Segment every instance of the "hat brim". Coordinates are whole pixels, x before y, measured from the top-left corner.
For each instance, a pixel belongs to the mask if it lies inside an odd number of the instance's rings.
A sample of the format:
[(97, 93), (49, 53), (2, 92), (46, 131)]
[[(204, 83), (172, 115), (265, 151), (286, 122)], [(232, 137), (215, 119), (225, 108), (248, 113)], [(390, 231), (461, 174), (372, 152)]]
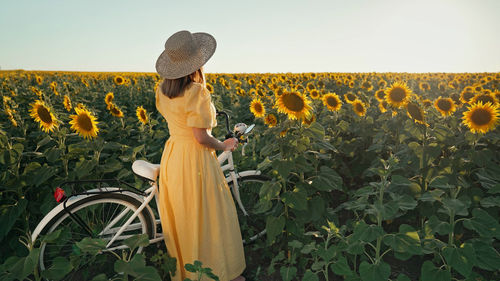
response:
[(172, 61), (169, 57), (166, 51), (163, 51), (158, 58), (155, 65), (157, 73), (163, 78), (172, 79), (181, 78), (194, 72), (203, 66), (213, 55), (216, 49), (217, 44), (215, 38), (210, 34), (202, 32), (194, 33), (192, 32), (193, 38), (200, 47), (200, 51), (196, 54), (185, 60), (181, 61)]

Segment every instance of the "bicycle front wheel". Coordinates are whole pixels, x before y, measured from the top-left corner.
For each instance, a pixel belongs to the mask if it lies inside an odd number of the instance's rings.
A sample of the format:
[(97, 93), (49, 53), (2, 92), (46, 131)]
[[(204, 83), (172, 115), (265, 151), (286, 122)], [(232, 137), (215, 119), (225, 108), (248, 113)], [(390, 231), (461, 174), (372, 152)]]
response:
[[(245, 244), (249, 244), (266, 234), (266, 223), (267, 217), (276, 211), (277, 204), (279, 197), (270, 200), (268, 209), (263, 212), (260, 211), (261, 207), (258, 203), (260, 199), (259, 193), (262, 187), (266, 182), (273, 180), (269, 177), (264, 175), (246, 175), (244, 176), (238, 176), (237, 181), (240, 198), (244, 208), (248, 215), (245, 215), (236, 201), (235, 201), (243, 242)], [(231, 180), (228, 184), (232, 191), (234, 183)], [(234, 200), (234, 193), (232, 192)]]
[[(84, 198), (70, 205), (51, 220), (47, 225), (42, 233), (47, 235), (56, 231), (61, 231), (56, 240), (42, 243), (39, 261), (39, 266), (41, 270), (50, 268), (57, 257), (69, 258), (74, 268), (63, 280), (90, 280), (92, 276), (104, 273), (109, 277), (114, 273), (114, 263), (117, 259), (113, 253), (120, 255), (120, 251), (128, 247), (122, 244), (124, 240), (134, 235), (145, 234), (151, 239), (153, 234), (154, 221), (149, 212), (145, 209), (138, 214), (122, 234), (106, 249), (100, 254), (95, 256), (83, 255), (81, 249), (77, 247), (76, 243), (87, 237), (103, 239), (108, 243), (111, 239), (140, 206), (141, 202), (133, 197), (119, 193), (104, 193)], [(135, 250), (141, 252), (142, 246)]]

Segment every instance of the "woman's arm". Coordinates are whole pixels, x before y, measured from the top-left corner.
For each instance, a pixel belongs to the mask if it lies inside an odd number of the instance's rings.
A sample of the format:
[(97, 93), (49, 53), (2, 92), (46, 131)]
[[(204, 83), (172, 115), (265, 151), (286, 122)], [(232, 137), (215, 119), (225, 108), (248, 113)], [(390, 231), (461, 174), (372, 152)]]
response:
[(225, 150), (223, 151), (229, 150), (233, 151), (237, 148), (238, 142), (236, 138), (234, 138), (228, 139), (223, 142), (220, 141), (208, 134), (207, 129), (203, 128), (196, 128), (194, 127), (192, 128), (195, 139), (201, 144), (209, 148), (211, 148), (217, 150)]

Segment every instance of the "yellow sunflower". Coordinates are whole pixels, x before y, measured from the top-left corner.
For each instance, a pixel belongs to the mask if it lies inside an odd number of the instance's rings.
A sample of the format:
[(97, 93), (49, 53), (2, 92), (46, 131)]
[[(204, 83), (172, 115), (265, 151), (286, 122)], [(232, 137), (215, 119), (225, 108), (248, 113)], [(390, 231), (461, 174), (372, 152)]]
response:
[(90, 111), (86, 110), (88, 109), (82, 108), (75, 108), (76, 115), (70, 115), (71, 121), (68, 123), (71, 124), (71, 129), (77, 132), (78, 134), (86, 139), (96, 137), (99, 130), (97, 126), (98, 122), (97, 123), (96, 118)]
[(373, 86), (370, 81), (366, 80), (361, 83), (361, 88), (365, 89), (367, 91), (371, 91), (373, 88)]
[(298, 119), (304, 119), (310, 116), (312, 108), (310, 105), (311, 101), (300, 92), (285, 92), (276, 99), (275, 107), (278, 107), (278, 112), (287, 114), (289, 119), (293, 120)]
[(429, 125), (425, 123), (425, 115), (423, 109), (417, 104), (413, 102), (409, 102), (406, 104), (407, 114), (407, 115), (417, 123), (427, 125)]
[(430, 86), (429, 83), (425, 82), (420, 82), (419, 85), (420, 90), (422, 90), (424, 92), (430, 90)]
[(311, 91), (316, 89), (316, 87), (312, 82), (308, 82), (310, 83), (307, 83), (306, 88), (308, 91)]
[(382, 112), (380, 113), (385, 113), (388, 109), (388, 105), (387, 101), (384, 100), (378, 103), (380, 104), (378, 105), (379, 109)]
[(36, 81), (39, 85), (42, 84), (43, 80), (43, 78), (41, 76), (37, 75), (35, 75), (35, 79)]
[(313, 89), (309, 91), (309, 94), (312, 99), (318, 99), (320, 98), (320, 94), (318, 90), (317, 89)]
[(380, 89), (375, 92), (375, 98), (380, 102), (382, 102), (385, 98), (385, 91), (384, 89)]
[(122, 76), (115, 76), (113, 80), (115, 84), (119, 85), (123, 85), (126, 81), (125, 80)]
[(354, 112), (359, 116), (364, 116), (366, 113), (366, 106), (361, 100), (357, 99), (351, 103), (353, 107)]
[(50, 83), (50, 87), (52, 91), (53, 91), (55, 95), (59, 95), (58, 91), (57, 90), (57, 82), (54, 81)]
[(70, 96), (64, 95), (64, 97), (63, 104), (65, 108), (68, 112), (71, 111), (72, 107), (70, 98), (68, 97)]
[(121, 118), (124, 116), (123, 112), (114, 104), (110, 104), (109, 110), (112, 115), (116, 117)]
[(476, 94), (470, 101), (471, 104), (479, 102), (481, 102), (484, 104), (488, 103), (488, 102), (494, 105), (498, 102), (496, 100), (492, 95), (482, 92), (484, 93)]
[(478, 102), (468, 107), (468, 111), (464, 111), (462, 119), (463, 119), (462, 123), (468, 127), (472, 133), (485, 133), (493, 129), (497, 125), (499, 114), (498, 106), (493, 105), (489, 103), (483, 104), (482, 102)]
[(356, 95), (351, 92), (346, 92), (348, 93), (344, 94), (344, 98), (347, 103), (351, 103), (355, 101), (357, 99)]
[(456, 108), (455, 104), (451, 98), (443, 98), (440, 96), (439, 98), (435, 100), (434, 105), (436, 109), (440, 112), (442, 116), (450, 116), (456, 109)]
[(277, 125), (277, 119), (275, 115), (273, 114), (268, 114), (264, 119), (264, 123), (268, 125), (268, 127), (273, 127)]
[(398, 81), (393, 83), (390, 87), (385, 90), (385, 97), (387, 102), (392, 106), (397, 108), (403, 106), (407, 103), (411, 93), (411, 91), (408, 87), (405, 82), (403, 82)]
[(379, 87), (380, 88), (385, 88), (387, 86), (387, 82), (386, 81), (382, 79), (383, 80), (381, 80), (377, 83)]
[(136, 114), (139, 121), (144, 124), (148, 123), (148, 118), (146, 110), (142, 107), (144, 106), (138, 106), (136, 110)]
[(460, 97), (460, 101), (465, 104), (465, 103), (469, 103), (470, 100), (474, 97), (476, 93), (474, 92), (472, 87), (465, 87), (463, 91), (461, 92)]
[(105, 99), (104, 99), (107, 106), (107, 109), (110, 109), (110, 107), (113, 102), (114, 98), (114, 94), (112, 92), (108, 92), (105, 97)]
[(255, 117), (260, 118), (265, 116), (266, 111), (264, 105), (260, 99), (258, 98), (254, 98), (256, 99), (253, 99), (250, 105), (250, 110), (254, 115)]
[(58, 122), (55, 116), (45, 104), (43, 101), (39, 100), (35, 101), (37, 102), (31, 104), (30, 115), (35, 121), (39, 123), (41, 129), (47, 133), (54, 130), (58, 126)]
[(8, 108), (6, 108), (5, 111), (8, 116), (9, 119), (11, 123), (15, 128), (16, 126), (17, 128), (18, 124), (14, 116), (14, 115), (16, 112), (15, 110)]
[(206, 87), (209, 91), (212, 95), (214, 93), (214, 89), (212, 85), (210, 83), (206, 83)]
[(342, 102), (336, 93), (326, 93), (322, 98), (323, 103), (329, 110), (333, 111), (337, 111), (341, 108), (342, 104)]
[(432, 101), (428, 99), (424, 99), (422, 102), (423, 106), (427, 108), (428, 107), (432, 106)]

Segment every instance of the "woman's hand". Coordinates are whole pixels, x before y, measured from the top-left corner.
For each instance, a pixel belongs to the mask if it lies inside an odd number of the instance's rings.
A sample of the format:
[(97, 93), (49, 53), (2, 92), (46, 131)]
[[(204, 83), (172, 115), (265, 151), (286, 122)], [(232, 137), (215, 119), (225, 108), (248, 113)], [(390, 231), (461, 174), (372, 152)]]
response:
[(198, 142), (199, 143), (209, 148), (216, 149), (216, 150), (233, 151), (237, 148), (238, 142), (239, 141), (235, 138), (228, 139), (223, 142), (220, 141), (215, 138), (209, 134), (208, 135), (207, 129), (201, 128), (192, 128), (193, 134), (195, 138)]
[(233, 151), (237, 148), (238, 144), (238, 140), (235, 138), (230, 138), (228, 139), (227, 139), (223, 142), (225, 147), (224, 150), (225, 151)]

